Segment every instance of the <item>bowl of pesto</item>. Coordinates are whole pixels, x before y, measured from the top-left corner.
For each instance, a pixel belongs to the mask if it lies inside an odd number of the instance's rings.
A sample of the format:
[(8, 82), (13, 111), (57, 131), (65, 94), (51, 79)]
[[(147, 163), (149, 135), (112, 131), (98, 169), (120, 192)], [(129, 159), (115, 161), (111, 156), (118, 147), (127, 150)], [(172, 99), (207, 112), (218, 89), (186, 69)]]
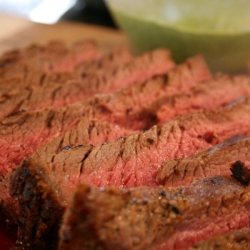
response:
[(105, 0), (108, 6), (114, 19), (119, 27), (125, 31), (130, 39), (132, 44), (138, 53), (150, 50), (159, 47), (164, 47), (169, 48), (172, 52), (173, 57), (178, 63), (182, 61), (186, 58), (200, 53), (204, 55), (210, 67), (213, 72), (234, 73), (244, 72), (249, 67), (250, 61), (250, 0), (244, 0), (179, 0)]

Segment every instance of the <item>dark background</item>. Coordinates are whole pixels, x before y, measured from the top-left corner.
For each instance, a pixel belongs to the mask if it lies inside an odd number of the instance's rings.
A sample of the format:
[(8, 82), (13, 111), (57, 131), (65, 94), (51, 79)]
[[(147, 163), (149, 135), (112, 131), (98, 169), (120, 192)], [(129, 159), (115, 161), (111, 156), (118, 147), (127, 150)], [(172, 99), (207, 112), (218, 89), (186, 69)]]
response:
[(116, 29), (118, 28), (115, 24), (103, 0), (78, 0), (76, 5), (67, 11), (61, 18), (62, 20), (75, 21), (99, 25), (106, 26), (110, 28)]

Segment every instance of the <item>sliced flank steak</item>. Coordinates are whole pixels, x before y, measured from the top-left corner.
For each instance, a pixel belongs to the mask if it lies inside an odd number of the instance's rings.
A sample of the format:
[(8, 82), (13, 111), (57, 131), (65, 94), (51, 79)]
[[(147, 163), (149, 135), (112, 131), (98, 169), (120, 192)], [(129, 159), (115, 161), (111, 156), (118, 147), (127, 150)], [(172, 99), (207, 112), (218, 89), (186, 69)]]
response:
[[(3, 149), (0, 153), (0, 159), (1, 169), (9, 169), (16, 165), (20, 164), (23, 159), (34, 152), (39, 147), (57, 137), (62, 135), (77, 125), (84, 116), (90, 119), (98, 117), (98, 119), (109, 121), (110, 116), (107, 116), (103, 110), (102, 105), (106, 99), (106, 95), (101, 95), (89, 101), (78, 102), (56, 110), (52, 108), (47, 108), (32, 112), (21, 110), (1, 119), (0, 126), (0, 144)], [(178, 90), (179, 82), (177, 81), (170, 87), (177, 92)], [(12, 154), (5, 153), (12, 149)], [(207, 72), (207, 67), (204, 67), (204, 72)], [(110, 99), (112, 95), (108, 95), (108, 99)]]
[[(128, 123), (127, 126), (134, 129), (146, 129), (156, 124), (161, 124), (169, 121), (179, 116), (189, 113), (199, 112), (205, 110), (211, 110), (222, 106), (239, 98), (250, 96), (250, 77), (245, 75), (237, 76), (220, 75), (196, 85), (190, 89), (190, 91), (183, 93), (178, 93), (172, 96), (166, 95), (145, 106), (138, 111), (128, 113), (127, 118)], [(133, 126), (135, 124), (138, 126)], [(130, 124), (130, 122), (134, 123)]]
[[(140, 186), (156, 186), (161, 184), (156, 177), (161, 168), (161, 163), (169, 159), (182, 158), (193, 155), (200, 150), (205, 150), (216, 144), (236, 135), (250, 135), (250, 98), (243, 101), (217, 110), (206, 112), (186, 115), (178, 119), (162, 125), (152, 127), (150, 130), (123, 137), (114, 142), (108, 143), (97, 147), (89, 146), (79, 146), (71, 149), (63, 150), (51, 154), (47, 154), (45, 149), (39, 150), (31, 157), (26, 158), (21, 165), (15, 171), (12, 177), (12, 181), (11, 194), (19, 196), (20, 214), (20, 239), (28, 239), (37, 243), (43, 239), (50, 229), (46, 229), (60, 222), (59, 217), (55, 219), (54, 214), (58, 213), (54, 211), (63, 211), (65, 207), (68, 203), (70, 195), (78, 183), (85, 182), (99, 187), (106, 186), (115, 186), (121, 188), (126, 188)], [(40, 230), (42, 226), (38, 223), (42, 214), (43, 216), (43, 234)], [(29, 197), (23, 194), (29, 192)], [(32, 203), (32, 209), (28, 204)], [(44, 211), (48, 208), (50, 212)], [(48, 197), (43, 200), (42, 197)], [(14, 185), (18, 182), (18, 186)]]
[(98, 249), (102, 250), (115, 249), (129, 250), (131, 249), (142, 250), (146, 249), (169, 250), (184, 250), (200, 241), (209, 239), (214, 236), (245, 227), (249, 227), (250, 223), (250, 195), (249, 188), (240, 184), (236, 181), (229, 177), (220, 176), (207, 178), (193, 182), (189, 187), (181, 187), (170, 189), (143, 187), (123, 190), (112, 188), (103, 188), (99, 189), (85, 185), (80, 185), (74, 193), (73, 193), (69, 207), (66, 211), (60, 231), (60, 239), (59, 250), (85, 250)]
[(59, 72), (68, 71), (72, 70), (75, 66), (81, 62), (99, 57), (100, 57), (100, 53), (96, 45), (93, 41), (80, 41), (74, 44), (69, 48), (61, 41), (53, 41), (43, 46), (35, 44), (21, 50), (16, 50), (10, 51), (6, 53), (0, 57), (0, 78), (11, 78), (16, 76), (20, 77), (24, 77), (30, 71), (40, 71), (42, 70), (46, 72)]
[(175, 65), (168, 50), (160, 49), (147, 53), (146, 53), (123, 65), (120, 65), (109, 68), (101, 74), (97, 74), (95, 73), (88, 75), (80, 80), (74, 79), (76, 80), (69, 81), (63, 84), (50, 84), (47, 86), (40, 86), (15, 94), (11, 95), (5, 94), (6, 99), (1, 102), (1, 111), (0, 116), (3, 117), (11, 113), (21, 109), (28, 110), (34, 110), (49, 106), (52, 106), (56, 108), (64, 106), (80, 100), (89, 99), (98, 93), (110, 93), (119, 89), (148, 79), (155, 75), (166, 73), (175, 66)]
[(225, 141), (212, 147), (206, 151), (201, 151), (193, 156), (183, 159), (176, 159), (167, 161), (162, 164), (161, 169), (158, 173), (156, 178), (166, 187), (179, 186), (184, 186), (188, 185), (196, 179), (201, 178), (218, 175), (223, 175), (228, 176), (232, 174), (230, 169), (231, 169), (233, 164), (238, 161), (242, 161), (250, 167), (250, 137), (236, 136)]
[[(77, 125), (84, 116), (90, 119), (97, 118), (100, 120), (104, 120), (111, 121), (110, 117), (108, 116), (103, 108), (103, 103), (105, 103), (106, 99), (110, 100), (110, 98), (117, 94), (111, 94), (110, 96), (102, 95), (89, 101), (78, 102), (56, 110), (52, 108), (41, 109), (41, 110), (28, 112), (23, 110), (13, 113), (7, 117), (1, 119), (0, 126), (0, 145), (3, 150), (0, 153), (0, 162), (5, 170), (20, 164), (23, 159), (34, 152), (39, 147), (57, 137), (62, 135)], [(179, 86), (185, 84), (183, 81), (179, 84), (177, 80), (171, 83), (171, 89), (177, 92)], [(207, 73), (207, 68), (206, 65), (202, 71), (198, 71), (197, 75), (201, 74), (207, 77), (211, 75)], [(178, 67), (174, 70), (182, 74), (182, 65), (179, 72)], [(156, 81), (149, 80), (153, 85), (157, 83)], [(116, 106), (118, 111), (120, 106), (118, 102)], [(161, 87), (155, 92), (162, 92)], [(12, 154), (6, 153), (11, 150)], [(195, 80), (189, 86), (194, 84)], [(165, 74), (162, 78), (166, 78)], [(119, 91), (117, 95), (120, 96)]]
[[(160, 76), (156, 78), (148, 81), (148, 82), (135, 85), (109, 95), (102, 95), (83, 104), (85, 111), (81, 113), (86, 117), (93, 118), (97, 118), (101, 121), (115, 122), (117, 117), (122, 117), (122, 104), (123, 106), (123, 115), (126, 116), (127, 112), (126, 113), (127, 108), (126, 104), (129, 103), (129, 100), (134, 101), (133, 96), (128, 95), (128, 90), (135, 89), (133, 90), (143, 89), (145, 85), (153, 87), (155, 88), (150, 91), (142, 91), (146, 99), (142, 99), (138, 104), (134, 103), (134, 107), (138, 105), (138, 107), (148, 100), (145, 96), (149, 95), (149, 99), (152, 93), (158, 93), (159, 95), (163, 92), (163, 88), (157, 88), (157, 86), (161, 86)], [(193, 70), (189, 71), (190, 75), (188, 82), (187, 77), (188, 73), (187, 70), (188, 64), (190, 69), (195, 69), (196, 67), (201, 61), (201, 57), (195, 57), (189, 59), (185, 62), (174, 69), (169, 73), (167, 84), (164, 88), (166, 93), (170, 89), (170, 93), (177, 92), (181, 85), (186, 89), (208, 77), (210, 77), (206, 67), (203, 68), (203, 75), (201, 67), (198, 71)], [(69, 131), (65, 134), (56, 138), (50, 142), (45, 144), (46, 150), (46, 154), (52, 154), (56, 152), (60, 149), (68, 145), (88, 144), (85, 141), (86, 138), (78, 135), (85, 133), (85, 128), (80, 122), (77, 126)], [(91, 135), (92, 145), (100, 145), (99, 135), (102, 139), (103, 133), (99, 133), (95, 141), (93, 141), (94, 137)], [(113, 107), (112, 112), (106, 111), (103, 107), (107, 102), (107, 104), (112, 100)], [(136, 132), (128, 128), (127, 134)], [(121, 121), (120, 122), (121, 127), (126, 127), (126, 119), (124, 125)], [(124, 103), (124, 96), (128, 97), (125, 103)], [(45, 149), (40, 148), (40, 153)], [(177, 89), (173, 89), (175, 85)], [(84, 120), (82, 124), (86, 124)], [(111, 137), (109, 138), (113, 139), (115, 138)], [(179, 81), (176, 80), (177, 77)], [(107, 137), (108, 140), (111, 140)], [(162, 76), (162, 78), (166, 78)]]
[(217, 236), (203, 242), (201, 242), (192, 247), (188, 248), (188, 250), (214, 250), (212, 249), (221, 250), (246, 250), (250, 249), (250, 228), (246, 227), (238, 230), (234, 230), (228, 233)]
[(59, 84), (59, 83), (63, 84), (70, 80), (76, 79), (81, 80), (85, 78), (89, 74), (99, 74), (103, 73), (105, 69), (116, 66), (125, 64), (132, 60), (132, 56), (128, 49), (129, 48), (119, 48), (113, 50), (109, 53), (97, 58), (86, 60), (78, 64), (72, 71), (58, 72), (53, 72), (49, 73), (41, 70), (39, 71), (30, 71), (25, 75), (18, 77), (14, 77), (0, 80), (0, 96), (7, 99), (12, 97), (12, 100), (14, 95), (21, 94), (22, 91), (27, 94), (27, 90), (32, 89), (37, 86), (43, 86), (43, 87), (52, 85), (56, 83)]

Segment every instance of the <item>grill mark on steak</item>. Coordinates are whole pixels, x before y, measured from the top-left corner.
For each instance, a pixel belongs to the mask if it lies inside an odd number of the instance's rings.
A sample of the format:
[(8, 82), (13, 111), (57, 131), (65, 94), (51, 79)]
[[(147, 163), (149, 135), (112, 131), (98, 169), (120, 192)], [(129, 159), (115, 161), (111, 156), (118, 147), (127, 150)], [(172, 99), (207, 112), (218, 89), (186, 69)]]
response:
[(69, 206), (64, 215), (63, 222), (60, 231), (60, 239), (59, 250), (88, 249), (138, 249), (186, 249), (199, 241), (208, 239), (217, 234), (221, 234), (229, 231), (235, 229), (248, 226), (250, 215), (249, 211), (250, 201), (249, 188), (247, 189), (231, 178), (219, 177), (213, 177), (196, 181), (189, 187), (180, 187), (172, 189), (141, 187), (128, 190), (121, 190), (113, 188), (105, 188), (99, 189), (85, 185), (80, 185), (73, 194)]
[(60, 95), (60, 91), (62, 90), (62, 86), (60, 85), (61, 86), (57, 86), (51, 93), (51, 97), (50, 98), (52, 102), (52, 104), (56, 103), (56, 100), (57, 94)]
[(79, 176), (81, 176), (83, 170), (84, 164), (85, 159), (88, 157), (91, 152), (92, 148), (93, 147), (90, 147), (86, 154), (84, 156), (82, 160), (81, 159), (81, 164), (79, 170)]
[[(41, 87), (45, 81), (46, 77), (46, 74), (44, 73), (43, 72), (40, 76), (39, 81), (38, 82)], [(30, 85), (29, 86), (30, 88)]]
[(45, 121), (46, 126), (47, 128), (51, 128), (52, 127), (52, 123), (55, 116), (55, 113), (51, 110), (50, 110)]
[[(37, 150), (40, 153), (26, 159), (26, 164), (34, 170), (35, 176), (38, 175), (46, 184), (55, 197), (58, 197), (58, 201), (63, 206), (68, 203), (69, 195), (73, 190), (77, 183), (86, 182), (98, 186), (116, 186), (122, 188), (137, 186), (155, 186), (161, 184), (156, 178), (157, 174), (160, 170), (160, 164), (167, 159), (190, 156), (199, 150), (205, 150), (213, 146), (198, 135), (203, 134), (212, 127), (216, 131), (217, 137), (220, 142), (237, 134), (245, 135), (250, 134), (249, 127), (249, 108), (250, 99), (246, 99), (245, 102), (239, 103), (234, 106), (221, 108), (217, 110), (195, 114), (188, 114), (176, 120), (160, 126), (155, 126), (151, 129), (147, 131), (134, 134), (123, 138), (117, 141), (100, 146), (91, 148), (91, 152), (89, 152), (89, 147), (82, 146), (66, 151), (62, 151), (56, 154), (45, 155), (42, 151)], [(27, 214), (27, 207), (24, 206), (19, 209), (24, 209), (28, 216), (32, 216), (32, 220), (35, 221), (31, 211)], [(62, 161), (65, 169), (63, 173), (59, 171)], [(151, 138), (156, 142), (150, 145), (146, 139)], [(22, 172), (22, 166), (15, 170), (20, 175)], [(30, 217), (25, 217), (27, 228)], [(182, 138), (183, 145), (179, 145), (179, 138)], [(87, 151), (88, 155), (82, 163), (81, 161), (84, 157)], [(70, 173), (69, 178), (65, 179), (66, 173)], [(22, 190), (14, 190), (14, 192), (22, 193)], [(169, 132), (177, 133), (176, 137)], [(52, 166), (56, 166), (55, 173)], [(46, 173), (46, 175), (40, 174), (40, 168), (42, 173)], [(81, 177), (78, 176), (81, 168)], [(26, 181), (19, 179), (20, 183)], [(184, 130), (179, 130), (181, 125)], [(52, 163), (50, 157), (54, 157)], [(49, 216), (46, 220), (50, 221)], [(160, 130), (160, 138), (158, 135)]]

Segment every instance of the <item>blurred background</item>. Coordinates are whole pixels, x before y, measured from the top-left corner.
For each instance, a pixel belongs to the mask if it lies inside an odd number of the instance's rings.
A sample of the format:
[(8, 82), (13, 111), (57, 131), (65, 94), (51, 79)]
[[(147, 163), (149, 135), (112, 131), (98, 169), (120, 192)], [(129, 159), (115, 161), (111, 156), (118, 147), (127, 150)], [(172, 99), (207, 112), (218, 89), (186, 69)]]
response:
[(80, 22), (105, 26), (115, 29), (117, 28), (109, 13), (104, 0), (0, 0), (0, 12), (2, 13), (14, 15), (26, 18), (32, 21), (42, 23), (51, 24), (55, 23), (59, 20), (75, 21)]

